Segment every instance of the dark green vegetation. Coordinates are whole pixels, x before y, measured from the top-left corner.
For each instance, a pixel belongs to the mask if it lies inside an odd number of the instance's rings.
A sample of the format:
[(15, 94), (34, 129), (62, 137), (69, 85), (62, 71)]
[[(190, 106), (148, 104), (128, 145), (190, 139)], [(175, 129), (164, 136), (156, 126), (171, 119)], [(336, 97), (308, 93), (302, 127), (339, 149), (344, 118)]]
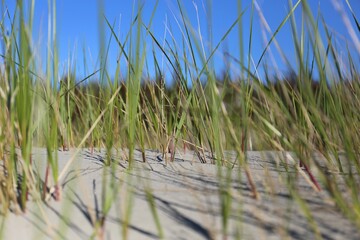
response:
[[(183, 42), (187, 42), (188, 49), (176, 49), (174, 44), (163, 48), (153, 34), (151, 21), (143, 23), (141, 6), (139, 5), (129, 32), (125, 39), (120, 39), (107, 19), (100, 19), (111, 33), (111, 41), (116, 41), (119, 47), (120, 56), (128, 62), (127, 71), (120, 76), (120, 62), (115, 73), (109, 73), (104, 62), (107, 58), (106, 43), (110, 40), (101, 35), (103, 46), (101, 51), (102, 61), (98, 70), (84, 79), (78, 79), (75, 72), (61, 73), (64, 79), (57, 85), (59, 75), (56, 36), (55, 7), (52, 14), (52, 34), (48, 41), (49, 49), (45, 73), (39, 72), (29, 34), (32, 30), (33, 9), (25, 9), (20, 0), (15, 13), (2, 13), (3, 18), (9, 18), (13, 24), (9, 35), (5, 33), (5, 27), (0, 23), (3, 39), (4, 52), (2, 56), (4, 64), (0, 74), (0, 158), (3, 169), (0, 174), (1, 187), (0, 198), (2, 212), (6, 214), (9, 207), (19, 206), (25, 212), (29, 195), (45, 200), (51, 192), (55, 199), (59, 199), (61, 190), (59, 185), (66, 170), (59, 172), (56, 151), (60, 149), (73, 148), (128, 148), (130, 154), (126, 157), (132, 167), (134, 149), (161, 149), (165, 154), (171, 141), (179, 148), (187, 147), (201, 154), (206, 150), (212, 152), (215, 165), (231, 168), (235, 163), (243, 166), (255, 198), (259, 196), (252, 181), (244, 153), (247, 150), (275, 150), (295, 152), (311, 178), (313, 171), (319, 172), (317, 178), (312, 181), (316, 189), (321, 186), (322, 191), (328, 191), (343, 214), (360, 227), (359, 175), (360, 171), (360, 79), (353, 55), (348, 52), (347, 66), (341, 62), (331, 34), (320, 13), (315, 20), (305, 0), (293, 4), (289, 1), (290, 11), (264, 49), (264, 55), (276, 39), (276, 34), (285, 23), (291, 24), (298, 65), (292, 66), (295, 71), (285, 77), (273, 77), (266, 73), (262, 80), (252, 71), (250, 66), (252, 24), (249, 32), (242, 32), (242, 10), (219, 42), (210, 51), (210, 55), (200, 59), (203, 43), (189, 25), (180, 3), (183, 33)], [(243, 48), (240, 58), (226, 54), (229, 61), (234, 61), (241, 70), (241, 77), (232, 80), (228, 69), (219, 80), (210, 64), (214, 53), (230, 32), (239, 25), (241, 38), (248, 36), (250, 42), (246, 54)], [(162, 51), (172, 69), (173, 85), (166, 88), (156, 55), (145, 51), (145, 38), (151, 38), (154, 49)], [(33, 146), (47, 147), (48, 155), (47, 179), (40, 180), (32, 165), (31, 153)], [(227, 176), (219, 172), (219, 181), (223, 183), (222, 205), (223, 209), (223, 229), (226, 236), (228, 210), (230, 205)], [(156, 79), (150, 81), (147, 76), (147, 58), (155, 58)], [(239, 162), (228, 162), (224, 154), (224, 150), (236, 150)], [(288, 185), (294, 197), (303, 207), (306, 213), (306, 203), (302, 202), (290, 178)], [(309, 156), (315, 151), (320, 152), (327, 161), (320, 163), (311, 161)], [(302, 19), (301, 26), (296, 25), (293, 12), (301, 6)], [(108, 199), (108, 192), (104, 191), (103, 211), (110, 209), (112, 199)], [(146, 195), (152, 207), (156, 219), (156, 207), (150, 191)], [(341, 191), (337, 185), (339, 179), (346, 183), (347, 191)], [(344, 167), (339, 159), (339, 153), (346, 154), (347, 163)], [(320, 38), (319, 28), (325, 29), (326, 39)], [(105, 165), (114, 168), (109, 155)], [(352, 15), (349, 19), (359, 26), (356, 16)], [(332, 169), (340, 174), (328, 174), (325, 169)], [(106, 218), (105, 214), (97, 225), (102, 226)], [(258, 65), (271, 65), (271, 61), (264, 64), (262, 57)], [(249, 10), (253, 18), (254, 7), (250, 6)], [(314, 81), (314, 72), (318, 72), (319, 77)], [(48, 185), (50, 176), (55, 185)]]

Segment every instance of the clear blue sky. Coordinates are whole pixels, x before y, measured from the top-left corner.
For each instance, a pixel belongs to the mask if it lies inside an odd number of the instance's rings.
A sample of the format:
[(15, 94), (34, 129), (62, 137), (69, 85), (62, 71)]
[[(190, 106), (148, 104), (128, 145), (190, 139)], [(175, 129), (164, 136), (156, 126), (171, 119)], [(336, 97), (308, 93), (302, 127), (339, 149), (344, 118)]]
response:
[[(68, 64), (69, 55), (73, 65), (76, 61), (76, 70), (80, 76), (90, 73), (99, 67), (98, 57), (99, 53), (99, 2), (95, 0), (57, 0), (57, 31), (60, 59), (60, 71), (64, 72)], [(210, 46), (209, 34), (207, 28), (207, 15), (212, 14), (212, 32), (213, 36), (212, 45), (216, 45), (236, 18), (238, 13), (237, 0), (212, 0), (212, 13), (207, 6), (208, 0), (183, 0), (182, 3), (194, 30), (198, 31), (197, 12), (198, 12), (203, 40), (206, 48)], [(180, 14), (175, 0), (160, 0), (155, 15), (154, 21), (151, 29), (156, 38), (163, 43), (166, 22), (171, 29), (172, 34), (176, 40), (178, 50), (183, 49), (181, 39), (181, 31), (184, 31), (180, 18)], [(318, 10), (322, 13), (338, 44), (336, 47), (343, 52), (343, 57), (346, 58), (345, 42), (349, 43), (349, 48), (353, 50), (354, 56), (357, 60), (359, 56), (338, 12), (333, 7), (332, 0), (307, 0), (316, 16)], [(134, 1), (128, 0), (103, 0), (104, 13), (111, 23), (115, 23), (115, 29), (121, 41), (123, 42), (128, 31), (133, 14)], [(39, 54), (45, 64), (48, 23), (48, 0), (35, 0), (34, 44), (41, 53)], [(289, 9), (287, 0), (257, 0), (256, 2), (273, 33), (287, 14)], [(214, 57), (215, 68), (218, 74), (225, 67), (222, 52), (226, 50), (231, 53), (234, 57), (239, 58), (239, 29), (237, 25), (230, 34)], [(265, 45), (262, 30), (260, 12), (255, 9), (254, 13), (252, 49), (251, 53), (254, 63), (258, 61)], [(277, 41), (294, 68), (296, 68), (295, 52), (293, 46), (290, 23), (287, 23), (278, 34)], [(242, 7), (245, 11), (243, 19), (244, 49), (247, 53), (249, 36), (251, 0), (243, 0)], [(119, 50), (113, 38), (107, 62), (110, 76), (114, 74)], [(288, 69), (277, 52), (275, 45), (270, 45), (276, 63), (268, 68), (273, 71), (277, 66), (282, 72)], [(143, 11), (145, 24), (149, 21), (150, 16), (156, 1), (144, 1)], [(356, 15), (360, 20), (360, 0), (349, 0)], [(147, 55), (152, 56), (151, 52), (153, 48), (152, 39), (147, 35)], [(5, 4), (12, 13), (15, 7), (15, 0), (5, 0)], [(338, 0), (343, 6), (350, 19), (352, 25), (355, 25), (344, 0)], [(169, 65), (164, 59), (163, 68), (168, 78), (171, 73)], [(84, 74), (83, 49), (85, 49), (87, 68)], [(149, 57), (148, 62), (150, 71), (153, 71), (153, 61)], [(233, 73), (238, 74), (237, 65), (233, 60)], [(168, 30), (165, 35), (167, 40), (171, 42), (171, 35)], [(301, 7), (296, 12), (297, 19), (301, 18)], [(106, 38), (110, 37), (110, 30), (106, 28)], [(271, 56), (266, 54), (266, 60), (271, 63)], [(157, 56), (162, 59), (161, 53), (157, 51)], [(356, 31), (357, 37), (360, 38), (360, 32)], [(123, 70), (126, 64), (121, 62)], [(199, 11), (194, 10), (196, 5)], [(267, 33), (268, 39), (271, 34)], [(181, 24), (179, 28), (177, 21)], [(186, 51), (190, 50), (185, 46)]]

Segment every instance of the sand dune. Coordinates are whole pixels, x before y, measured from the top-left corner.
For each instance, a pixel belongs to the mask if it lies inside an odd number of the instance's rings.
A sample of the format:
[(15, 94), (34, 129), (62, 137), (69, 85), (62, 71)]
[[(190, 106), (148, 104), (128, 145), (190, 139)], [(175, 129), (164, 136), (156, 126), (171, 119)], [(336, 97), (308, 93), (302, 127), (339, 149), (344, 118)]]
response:
[[(131, 209), (128, 239), (158, 239), (159, 232), (145, 191), (151, 190), (165, 239), (222, 239), (222, 212), (219, 191), (220, 184), (217, 166), (209, 164), (201, 164), (194, 152), (189, 151), (185, 154), (177, 153), (174, 162), (166, 164), (158, 151), (146, 151), (147, 163), (141, 163), (141, 153), (136, 151), (134, 156), (137, 160), (132, 171), (127, 171), (127, 162), (123, 160), (124, 152), (113, 152), (113, 159), (116, 169), (104, 167), (105, 151), (91, 153), (87, 148), (80, 152), (63, 180), (62, 200), (58, 202), (51, 200), (46, 204), (35, 201), (29, 202), (27, 213), (22, 215), (9, 214), (5, 220), (4, 239), (89, 239), (94, 233), (94, 221), (102, 217), (102, 183), (104, 176), (110, 181), (114, 179), (114, 188), (106, 189), (116, 197), (105, 221), (105, 239), (122, 239), (126, 210)], [(316, 230), (311, 226), (299, 205), (291, 196), (284, 182), (286, 173), (280, 161), (282, 155), (277, 152), (248, 152), (249, 166), (261, 198), (257, 201), (253, 198), (245, 177), (240, 167), (236, 165), (231, 173), (232, 180), (229, 184), (232, 206), (229, 216), (227, 239), (283, 239), (287, 237), (291, 239), (314, 239), (316, 231), (325, 239), (360, 239), (360, 231), (343, 216), (336, 208), (325, 191), (315, 192), (302, 175), (297, 172), (293, 163), (289, 166), (290, 175), (297, 177), (297, 187), (312, 214), (317, 226)], [(35, 149), (33, 158), (38, 171), (44, 173), (46, 154), (44, 149)], [(66, 152), (58, 152), (60, 168), (62, 168), (74, 153), (72, 149)], [(235, 156), (230, 152), (226, 158), (231, 161)], [(225, 168), (221, 168), (223, 173), (227, 172)]]

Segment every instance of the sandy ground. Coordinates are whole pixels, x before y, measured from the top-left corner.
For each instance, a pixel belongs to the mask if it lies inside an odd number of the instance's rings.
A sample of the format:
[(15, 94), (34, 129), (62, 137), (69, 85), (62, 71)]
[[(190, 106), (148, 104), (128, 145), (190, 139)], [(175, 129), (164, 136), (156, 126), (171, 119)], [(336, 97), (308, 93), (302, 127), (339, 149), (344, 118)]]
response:
[[(210, 163), (202, 164), (193, 152), (177, 153), (174, 163), (166, 164), (159, 151), (146, 151), (147, 163), (141, 163), (141, 153), (136, 150), (134, 169), (130, 173), (127, 169), (127, 162), (123, 160), (124, 152), (112, 152), (115, 169), (104, 167), (105, 151), (96, 151), (92, 154), (87, 148), (80, 152), (63, 180), (62, 200), (58, 202), (52, 200), (45, 204), (38, 201), (29, 202), (27, 213), (22, 215), (9, 214), (6, 218), (0, 217), (4, 223), (3, 239), (89, 239), (94, 235), (94, 220), (100, 219), (103, 213), (102, 184), (106, 175), (108, 187), (113, 180), (113, 188), (107, 188), (108, 192), (116, 197), (106, 219), (104, 239), (122, 239), (127, 212), (131, 212), (128, 225), (128, 239), (158, 239), (159, 232), (144, 190), (151, 189), (164, 239), (223, 239), (222, 230), (223, 219), (220, 198), (218, 168)], [(232, 206), (229, 216), (227, 239), (316, 239), (316, 231), (323, 239), (360, 239), (360, 231), (343, 216), (336, 208), (325, 191), (316, 192), (301, 174), (297, 173), (293, 165), (286, 171), (280, 160), (283, 155), (277, 152), (247, 152), (251, 172), (261, 197), (259, 201), (253, 198), (243, 170), (237, 166), (230, 172), (232, 180), (229, 184)], [(298, 202), (292, 198), (285, 185), (285, 181), (287, 174), (296, 178), (296, 186), (301, 194), (301, 199), (307, 203), (316, 226), (310, 224), (307, 217), (301, 209)], [(45, 172), (46, 153), (44, 149), (35, 149), (33, 156), (34, 162), (39, 172)], [(64, 152), (58, 152), (60, 169), (71, 157), (75, 149)], [(235, 159), (230, 152), (226, 159)], [(226, 168), (221, 168), (222, 173), (226, 174)]]

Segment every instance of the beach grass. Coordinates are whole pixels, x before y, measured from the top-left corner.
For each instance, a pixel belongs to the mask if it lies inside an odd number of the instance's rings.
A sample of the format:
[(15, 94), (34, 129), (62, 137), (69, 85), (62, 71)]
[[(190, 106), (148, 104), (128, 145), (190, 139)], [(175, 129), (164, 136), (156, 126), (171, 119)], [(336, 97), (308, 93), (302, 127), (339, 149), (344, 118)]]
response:
[[(359, 197), (360, 149), (360, 80), (356, 63), (360, 53), (350, 47), (357, 44), (349, 39), (346, 65), (340, 57), (334, 38), (321, 13), (312, 13), (307, 0), (288, 1), (289, 13), (269, 37), (259, 61), (252, 64), (253, 18), (262, 14), (255, 1), (246, 10), (238, 0), (238, 16), (214, 45), (205, 43), (200, 30), (190, 24), (181, 1), (177, 1), (181, 39), (172, 39), (173, 43), (157, 38), (153, 32), (152, 19), (156, 12), (158, 0), (154, 6), (149, 22), (144, 22), (142, 4), (134, 4), (130, 29), (124, 39), (117, 35), (112, 22), (101, 14), (101, 1), (99, 1), (100, 65), (88, 75), (81, 79), (77, 77), (74, 66), (70, 66), (68, 72), (59, 72), (58, 46), (56, 28), (56, 1), (49, 3), (48, 31), (46, 69), (43, 73), (37, 63), (31, 36), (34, 14), (34, 0), (30, 1), (29, 8), (24, 7), (23, 1), (18, 0), (15, 13), (3, 12), (0, 26), (5, 48), (2, 54), (3, 64), (0, 73), (0, 155), (2, 165), (0, 199), (2, 213), (7, 214), (9, 209), (25, 212), (30, 196), (42, 196), (42, 201), (61, 200), (61, 185), (67, 170), (74, 161), (81, 148), (106, 149), (102, 190), (102, 214), (94, 224), (94, 235), (102, 239), (107, 215), (116, 200), (120, 187), (114, 187), (117, 182), (106, 174), (108, 168), (115, 173), (118, 167), (113, 162), (111, 153), (113, 149), (128, 149), (126, 157), (130, 172), (133, 165), (135, 149), (141, 149), (143, 162), (146, 162), (145, 149), (159, 149), (168, 164), (174, 161), (175, 150), (181, 148), (193, 150), (205, 162), (204, 152), (210, 152), (213, 160), (207, 163), (218, 166), (219, 193), (222, 212), (222, 233), (225, 240), (228, 233), (228, 222), (232, 206), (242, 203), (232, 201), (231, 184), (233, 180), (230, 175), (235, 165), (239, 165), (245, 172), (247, 183), (254, 199), (262, 198), (253, 180), (246, 156), (248, 150), (265, 150), (288, 151), (295, 153), (299, 172), (307, 178), (312, 191), (326, 191), (346, 218), (360, 227), (360, 201)], [(289, 73), (271, 72), (266, 67), (275, 64), (265, 58), (272, 46), (277, 46), (276, 37), (286, 23), (291, 25), (291, 33), (296, 56), (296, 66), (289, 65)], [(217, 76), (213, 64), (213, 58), (229, 35), (237, 26), (239, 31), (240, 56), (234, 56), (226, 52), (223, 56), (240, 70), (240, 76), (234, 76), (229, 67), (221, 78)], [(295, 203), (300, 206), (317, 238), (321, 238), (311, 212), (296, 187), (296, 179), (289, 173), (282, 176)], [(41, 179), (34, 168), (31, 157), (33, 145), (47, 148), (47, 162), (45, 179)], [(127, 62), (126, 73), (121, 73), (120, 60), (115, 73), (109, 72), (107, 66), (109, 46), (113, 41), (117, 44), (120, 58)], [(159, 237), (165, 237), (150, 186), (145, 193), (154, 219)], [(127, 239), (132, 207), (132, 190), (128, 189), (126, 199), (126, 208), (122, 230), (122, 238)], [(58, 166), (57, 151), (76, 147), (75, 154), (61, 171)], [(148, 58), (154, 58), (155, 79), (150, 79), (148, 71)], [(250, 11), (250, 32), (244, 32), (244, 11)], [(155, 52), (160, 52), (170, 68), (170, 74), (163, 69)], [(357, 17), (351, 9), (350, 2), (346, 1), (351, 13), (347, 18), (359, 28)], [(235, 150), (238, 161), (230, 161), (225, 150)], [(321, 154), (326, 161), (322, 162), (314, 161), (310, 156), (315, 152)], [(165, 75), (174, 76), (171, 87), (165, 84)], [(9, 35), (2, 23), (6, 20), (12, 22)], [(152, 40), (152, 53), (147, 52), (147, 40)], [(209, 30), (212, 26), (211, 11), (207, 19)], [(341, 181), (345, 183), (346, 189), (342, 191), (337, 184)], [(262, 66), (265, 74), (261, 77), (257, 71)], [(282, 48), (276, 48), (288, 62)], [(295, 18), (295, 14), (300, 14), (300, 24)], [(244, 45), (245, 39), (249, 44), (246, 49)], [(353, 32), (359, 31), (348, 25)], [(345, 156), (346, 161), (341, 161), (341, 156)], [(267, 25), (264, 18), (261, 24)], [(286, 159), (281, 163), (288, 164)]]

